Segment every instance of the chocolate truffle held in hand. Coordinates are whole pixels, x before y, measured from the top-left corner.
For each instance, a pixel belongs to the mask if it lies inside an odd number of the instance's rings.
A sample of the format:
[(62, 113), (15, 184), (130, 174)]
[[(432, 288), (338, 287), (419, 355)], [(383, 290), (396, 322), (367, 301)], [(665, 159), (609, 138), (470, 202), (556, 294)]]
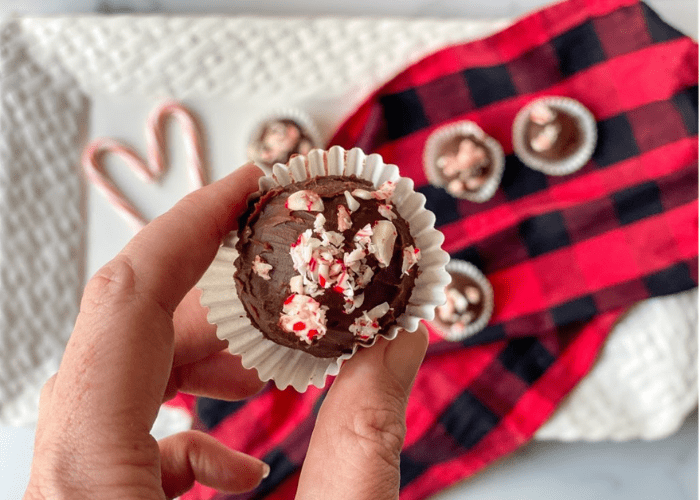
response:
[(425, 197), (413, 190), (413, 181), (399, 176), (397, 166), (384, 164), (378, 155), (367, 156), (358, 149), (347, 151), (334, 146), (329, 151), (313, 150), (309, 155), (292, 157), (288, 165), (275, 164), (272, 176), (260, 178), (260, 191), (250, 198), (247, 212), (239, 220), (238, 239), (228, 238), (198, 285), (203, 290), (202, 304), (210, 308), (209, 320), (217, 325), (217, 336), (229, 340), (229, 351), (241, 355), (245, 368), (256, 367), (262, 380), (273, 379), (280, 389), (290, 385), (303, 392), (310, 383), (322, 388), (327, 375), (335, 375), (344, 359), (351, 357), (359, 348), (372, 346), (379, 336), (392, 340), (402, 330), (415, 331), (421, 319), (433, 319), (435, 307), (445, 301), (444, 288), (450, 279), (444, 267), (450, 257), (440, 248), (445, 237), (434, 228), (435, 216), (424, 208)]
[(252, 202), (247, 213), (240, 219), (235, 279), (238, 294), (252, 322), (268, 339), (291, 348), (300, 349), (319, 357), (335, 357), (352, 352), (356, 344), (367, 344), (404, 312), (417, 275), (421, 255), (409, 231), (408, 225), (391, 204), (395, 182), (386, 180), (377, 190), (369, 181), (355, 177), (324, 176), (273, 188)]

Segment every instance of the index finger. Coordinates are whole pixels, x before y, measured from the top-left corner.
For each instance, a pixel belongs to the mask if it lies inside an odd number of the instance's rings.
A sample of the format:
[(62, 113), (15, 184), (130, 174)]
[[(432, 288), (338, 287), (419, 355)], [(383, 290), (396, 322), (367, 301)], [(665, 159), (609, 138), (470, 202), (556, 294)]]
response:
[(211, 262), (224, 236), (234, 229), (238, 218), (246, 206), (247, 196), (257, 189), (258, 178), (263, 174), (254, 164), (247, 164), (225, 178), (185, 197), (170, 210), (150, 223), (133, 238), (119, 255), (128, 260), (139, 280), (140, 291), (155, 299), (166, 311), (172, 313), (188, 291), (194, 286)]
[(142, 229), (116, 258), (101, 269), (86, 287), (76, 325), (65, 351), (54, 386), (54, 399), (62, 404), (55, 409), (51, 424), (63, 429), (68, 425), (77, 435), (101, 437), (96, 449), (103, 449), (108, 438), (118, 443), (124, 440), (147, 436), (163, 397), (172, 367), (174, 351), (173, 309), (196, 283), (213, 259), (223, 237), (235, 227), (237, 218), (245, 208), (247, 196), (256, 189), (261, 171), (251, 164), (240, 168), (225, 178), (190, 194), (169, 211)]

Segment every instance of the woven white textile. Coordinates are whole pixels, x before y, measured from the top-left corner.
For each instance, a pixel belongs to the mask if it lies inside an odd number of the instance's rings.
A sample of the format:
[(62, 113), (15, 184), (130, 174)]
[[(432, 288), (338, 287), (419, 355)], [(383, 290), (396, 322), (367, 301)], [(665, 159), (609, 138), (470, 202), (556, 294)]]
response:
[[(506, 21), (366, 19), (280, 19), (249, 17), (82, 16), (46, 18), (22, 18), (6, 21), (2, 30), (1, 66), (0, 219), (0, 424), (23, 424), (35, 421), (39, 387), (57, 366), (76, 313), (83, 276), (85, 231), (81, 182), (77, 167), (80, 147), (91, 133), (83, 129), (93, 96), (136, 96), (154, 102), (164, 97), (246, 103), (256, 99), (272, 108), (298, 106), (314, 100), (313, 116), (328, 134), (372, 89), (410, 63), (443, 46), (483, 36), (507, 25)], [(637, 307), (614, 331), (591, 375), (578, 387), (536, 437), (550, 439), (657, 438), (674, 431), (697, 401), (697, 305), (693, 293), (649, 301)], [(186, 419), (178, 413), (166, 414), (161, 433), (187, 426)]]

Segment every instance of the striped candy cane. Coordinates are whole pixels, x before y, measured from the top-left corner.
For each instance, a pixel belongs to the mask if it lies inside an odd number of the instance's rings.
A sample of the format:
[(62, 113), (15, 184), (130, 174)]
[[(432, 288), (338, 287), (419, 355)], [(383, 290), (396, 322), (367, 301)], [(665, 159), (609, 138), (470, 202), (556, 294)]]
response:
[(148, 223), (145, 218), (126, 197), (120, 189), (116, 187), (107, 174), (101, 161), (102, 156), (106, 153), (112, 153), (123, 159), (140, 180), (151, 183), (159, 179), (166, 170), (165, 135), (164, 131), (167, 118), (172, 115), (181, 125), (185, 140), (188, 176), (191, 190), (195, 190), (207, 184), (201, 133), (197, 123), (190, 111), (175, 101), (167, 101), (156, 108), (148, 118), (146, 129), (147, 149), (147, 163), (131, 148), (110, 138), (99, 138), (90, 142), (83, 151), (81, 162), (88, 180), (92, 184), (106, 197), (108, 201), (136, 232)]

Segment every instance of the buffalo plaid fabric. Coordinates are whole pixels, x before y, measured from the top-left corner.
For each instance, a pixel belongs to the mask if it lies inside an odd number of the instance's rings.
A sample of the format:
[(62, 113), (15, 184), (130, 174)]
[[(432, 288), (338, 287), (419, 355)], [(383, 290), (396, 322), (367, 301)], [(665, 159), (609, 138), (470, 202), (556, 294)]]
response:
[[(401, 461), (401, 499), (420, 499), (472, 474), (526, 442), (589, 369), (617, 317), (636, 301), (698, 286), (698, 188), (698, 57), (697, 44), (666, 24), (645, 4), (627, 0), (570, 0), (535, 13), (488, 39), (446, 48), (414, 64), (378, 90), (340, 127), (331, 143), (378, 153), (414, 180), (446, 237), (444, 248), (454, 257), (472, 262), (486, 274), (495, 289), (495, 310), (489, 327), (461, 343), (442, 341), (434, 334), (429, 353), (419, 373), (408, 409), (408, 433)], [(314, 388), (303, 394), (269, 388), (249, 401), (232, 403), (206, 399), (196, 400), (197, 425), (232, 447), (260, 456), (271, 465), (271, 475), (251, 495), (225, 496), (199, 486), (185, 498), (292, 498), (323, 392)], [(511, 122), (519, 109), (540, 95), (565, 95), (581, 101), (598, 119), (598, 145), (591, 161), (575, 174), (552, 178), (526, 167), (511, 153)], [(482, 205), (458, 199), (427, 182), (421, 159), (427, 136), (439, 126), (462, 119), (473, 120), (502, 144), (507, 155), (504, 177), (495, 197)]]

